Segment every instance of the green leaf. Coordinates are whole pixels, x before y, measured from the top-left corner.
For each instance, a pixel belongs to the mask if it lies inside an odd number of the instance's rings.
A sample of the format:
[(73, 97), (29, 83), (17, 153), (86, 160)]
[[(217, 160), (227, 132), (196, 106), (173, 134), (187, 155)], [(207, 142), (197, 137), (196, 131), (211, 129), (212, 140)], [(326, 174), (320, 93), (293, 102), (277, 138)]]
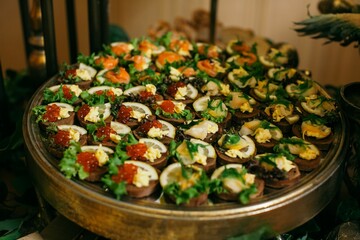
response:
[(271, 130), (272, 129), (276, 130), (274, 129), (279, 129), (278, 127), (272, 124), (266, 120), (262, 120), (259, 125), (259, 128), (267, 129)]
[(320, 117), (314, 114), (310, 114), (308, 115), (303, 117), (303, 121), (309, 121), (313, 124), (319, 125), (323, 125), (328, 123), (327, 119), (323, 117)]
[(89, 175), (89, 173), (85, 171), (82, 165), (76, 164), (78, 170), (77, 172), (79, 179), (83, 180), (87, 178)]
[(33, 114), (37, 117), (36, 120), (37, 123), (41, 121), (42, 121), (42, 117), (46, 111), (46, 106), (40, 105), (39, 106), (35, 106), (32, 110)]
[(172, 37), (173, 33), (170, 31), (171, 32), (166, 32), (164, 35), (157, 39), (157, 44), (159, 45), (163, 45), (167, 48), (169, 47)]
[(54, 92), (52, 91), (48, 88), (45, 89), (43, 93), (44, 103), (46, 104), (54, 102), (60, 102), (65, 103), (72, 104), (79, 99), (73, 92), (70, 92), (72, 96), (70, 99), (65, 98), (63, 90), (63, 85), (61, 84), (58, 90), (59, 91)]
[(173, 139), (170, 143), (169, 148), (169, 156), (175, 156), (176, 154), (176, 149), (178, 145)]
[[(167, 185), (163, 188), (164, 193), (173, 197), (176, 199), (176, 204), (179, 205), (184, 203), (188, 203), (191, 199), (196, 197), (203, 193), (208, 193), (209, 191), (209, 186), (210, 182), (204, 170), (203, 172), (202, 170), (200, 178), (191, 186), (183, 190), (180, 189), (180, 186), (178, 182), (174, 182)], [(188, 175), (185, 177), (183, 178), (189, 179), (193, 173), (193, 169), (182, 166), (182, 170), (183, 174)]]
[[(0, 221), (0, 232), (3, 232), (4, 230), (5, 234), (1, 237), (0, 236), (0, 240), (5, 239), (14, 239), (20, 236), (21, 235), (19, 231), (25, 219), (21, 218), (16, 218), (18, 219), (10, 219), (2, 221)], [(13, 237), (16, 236), (15, 238), (10, 238)]]
[(76, 164), (77, 154), (77, 153), (81, 152), (80, 144), (76, 143), (72, 143), (67, 150), (64, 151), (64, 155), (59, 164), (60, 170), (60, 171), (64, 173), (67, 178), (75, 177), (77, 174), (79, 169), (78, 168), (78, 164)]
[(240, 192), (239, 197), (239, 202), (241, 202), (243, 204), (248, 204), (250, 201), (250, 197), (251, 195), (256, 193), (257, 191), (257, 189), (255, 185), (251, 185), (250, 188), (244, 189), (244, 190)]
[(234, 145), (238, 143), (241, 139), (239, 135), (237, 134), (226, 134), (222, 143), (221, 147), (225, 147), (226, 148)]
[(124, 181), (120, 181), (122, 182), (117, 183), (112, 180), (110, 175), (105, 175), (101, 180), (115, 195), (118, 200), (120, 200), (122, 196), (127, 194), (126, 187), (126, 182)]

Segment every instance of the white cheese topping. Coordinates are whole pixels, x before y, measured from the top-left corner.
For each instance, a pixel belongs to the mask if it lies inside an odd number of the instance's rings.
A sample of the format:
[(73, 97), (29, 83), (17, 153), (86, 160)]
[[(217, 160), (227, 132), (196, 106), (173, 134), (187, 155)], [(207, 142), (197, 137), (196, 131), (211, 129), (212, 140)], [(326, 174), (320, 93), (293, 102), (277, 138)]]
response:
[(134, 110), (132, 110), (130, 114), (132, 118), (133, 118), (139, 121), (140, 122), (146, 115), (147, 114)]
[[(266, 107), (264, 111), (265, 111), (266, 114), (272, 117), (272, 118), (275, 122), (279, 122), (284, 118), (291, 115), (293, 112), (293, 105), (291, 104), (290, 103), (288, 107), (282, 104), (276, 104), (274, 105), (273, 105)], [(272, 115), (271, 114), (271, 110), (273, 110)]]
[(174, 102), (173, 100), (173, 102), (175, 105), (174, 111), (177, 113), (180, 113), (185, 109), (186, 105), (184, 103), (180, 102)]
[(245, 102), (241, 105), (240, 106), (240, 111), (244, 113), (245, 112), (249, 112), (249, 113), (253, 112), (253, 108), (251, 106), (249, 102)]
[(69, 85), (69, 87), (70, 91), (74, 93), (74, 95), (78, 97), (82, 92), (82, 91), (79, 87), (78, 85)]
[(99, 107), (90, 107), (90, 111), (89, 112), (84, 118), (85, 121), (94, 122), (94, 123), (100, 121)]
[(177, 69), (173, 67), (170, 67), (170, 77), (173, 81), (177, 81), (179, 80), (181, 76), (181, 72)]
[(203, 140), (207, 137), (208, 133), (214, 134), (214, 133), (218, 132), (219, 129), (217, 124), (211, 121), (207, 120), (204, 120), (200, 122), (200, 123), (193, 126), (185, 131), (183, 132), (186, 134), (195, 138), (197, 138)]
[(150, 179), (150, 175), (147, 171), (142, 169), (143, 168), (138, 167), (135, 175), (132, 182), (135, 186), (140, 188), (141, 187), (145, 187), (149, 186)]
[(231, 91), (230, 90), (230, 86), (227, 84), (220, 83), (220, 93), (225, 96), (229, 95)]
[(146, 92), (150, 92), (153, 96), (154, 95), (156, 94), (156, 90), (157, 90), (155, 85), (151, 84), (147, 84), (145, 85), (146, 91)]
[(85, 69), (76, 69), (76, 76), (77, 76), (82, 79), (82, 80), (87, 81), (91, 80), (91, 76), (87, 70)]
[(170, 132), (168, 131), (162, 131), (162, 129), (161, 128), (151, 127), (148, 132), (147, 135), (152, 138), (162, 138), (162, 137), (167, 135)]
[(95, 158), (96, 157), (98, 161), (98, 165), (101, 166), (105, 165), (108, 162), (109, 158), (108, 154), (101, 148), (101, 146), (96, 150), (95, 154)]
[(113, 142), (118, 143), (120, 142), (121, 138), (121, 136), (116, 134), (111, 133), (110, 136), (110, 138)]
[(77, 131), (71, 128), (69, 128), (70, 139), (76, 141), (77, 143), (80, 139), (80, 133)]
[(256, 141), (259, 143), (265, 143), (270, 141), (272, 137), (272, 136), (269, 129), (259, 128), (257, 128), (254, 133)]
[(309, 148), (305, 148), (307, 149), (299, 153), (299, 157), (304, 158), (302, 159), (310, 160), (314, 159), (319, 155), (319, 151), (317, 149)]
[(230, 157), (234, 158), (239, 157), (240, 159), (247, 158), (249, 157), (247, 153), (240, 150), (232, 149), (230, 149), (226, 151), (225, 154)]
[(61, 107), (60, 106), (60, 111), (58, 119), (60, 120), (60, 119), (69, 117), (70, 116), (69, 111), (69, 109)]
[(115, 94), (113, 95), (120, 96), (124, 93), (123, 92), (122, 89), (118, 88), (116, 88), (112, 87), (108, 90), (111, 91)]
[(197, 163), (201, 164), (205, 166), (207, 163), (207, 156), (203, 154), (199, 153), (201, 152), (196, 152), (193, 154), (194, 160), (194, 162)]
[(280, 156), (282, 157), (277, 157), (275, 160), (275, 162), (277, 166), (280, 170), (283, 170), (287, 172), (294, 168), (295, 167), (292, 161), (286, 160), (288, 159), (284, 156)]
[(324, 125), (317, 125), (313, 124), (309, 121), (304, 121), (301, 126), (301, 128), (303, 136), (314, 137), (318, 139), (322, 139), (325, 138), (330, 135), (332, 129)]
[(156, 148), (150, 147), (148, 147), (146, 153), (145, 151), (144, 157), (151, 162), (154, 162), (156, 158), (157, 159), (161, 157), (161, 155), (162, 155), (160, 150)]
[(184, 100), (186, 95), (187, 95), (187, 88), (186, 86), (184, 87), (180, 87), (178, 88), (176, 93), (174, 97), (177, 100)]

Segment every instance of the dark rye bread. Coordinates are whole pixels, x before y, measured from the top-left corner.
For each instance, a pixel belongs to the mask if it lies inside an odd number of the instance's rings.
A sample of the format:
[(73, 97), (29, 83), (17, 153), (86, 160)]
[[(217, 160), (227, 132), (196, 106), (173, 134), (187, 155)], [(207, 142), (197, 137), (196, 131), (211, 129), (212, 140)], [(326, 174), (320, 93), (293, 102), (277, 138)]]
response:
[(101, 145), (107, 147), (112, 148), (114, 149), (117, 145), (118, 144), (114, 142), (110, 140), (111, 141), (104, 141), (98, 142), (100, 141), (94, 141), (94, 139), (92, 135), (91, 137), (90, 133), (87, 138), (89, 139), (87, 140), (90, 146), (91, 145)]
[[(138, 129), (133, 130), (132, 132), (137, 139), (146, 138), (150, 137), (148, 135), (143, 133), (137, 128)], [(164, 136), (160, 138), (154, 138), (156, 139), (163, 143), (163, 144), (168, 145), (169, 145), (172, 140), (174, 140), (174, 139), (167, 136)]]
[(108, 168), (104, 166), (102, 167), (100, 167), (96, 168), (96, 170), (89, 173), (89, 176), (84, 180), (91, 182), (99, 182), (104, 174), (107, 172), (108, 172)]
[(157, 180), (152, 180), (149, 182), (149, 186), (143, 187), (138, 187), (132, 184), (126, 184), (126, 187), (127, 195), (134, 198), (143, 198), (148, 196), (155, 192), (157, 188), (159, 185), (159, 181)]
[(219, 130), (215, 133), (208, 133), (206, 137), (203, 140), (203, 141), (211, 144), (212, 143), (216, 141), (217, 139), (218, 141), (219, 136), (221, 136), (223, 132), (223, 128), (220, 126), (219, 125)]
[(162, 155), (158, 158), (153, 161), (155, 162), (152, 162), (148, 160), (142, 161), (144, 160), (138, 160), (144, 162), (148, 164), (157, 169), (162, 169), (167, 165), (167, 161), (168, 151), (164, 153), (162, 153)]
[[(47, 149), (51, 154), (57, 158), (61, 159), (63, 156), (64, 151), (68, 148), (67, 147), (61, 146), (56, 145), (53, 141), (50, 140), (50, 141), (51, 142), (45, 145)], [(87, 144), (87, 136), (86, 134), (84, 135), (80, 135), (80, 138), (78, 142), (81, 146), (83, 146)], [(52, 136), (49, 136), (49, 139), (51, 139)]]
[(277, 188), (282, 188), (293, 185), (293, 184), (299, 180), (301, 175), (299, 170), (298, 166), (296, 166), (290, 170), (285, 174), (285, 178), (283, 179), (278, 179), (274, 178), (270, 179), (265, 179), (265, 185), (268, 187), (274, 188), (279, 189)]
[(321, 154), (314, 159), (310, 160), (307, 160), (299, 157), (295, 158), (294, 161), (297, 165), (299, 167), (300, 171), (307, 171), (305, 172), (311, 171), (319, 166), (322, 158), (322, 154), (320, 153)]
[(263, 111), (262, 110), (261, 114), (265, 119), (278, 127), (282, 132), (283, 133), (290, 133), (292, 129), (292, 124), (291, 124), (284, 118), (277, 122), (278, 121), (274, 121), (272, 117), (268, 115)]
[(330, 134), (330, 135), (325, 138), (321, 139), (318, 139), (314, 137), (310, 137), (304, 136), (304, 139), (303, 137), (300, 124), (294, 124), (292, 127), (292, 131), (294, 135), (307, 141), (317, 146), (319, 150), (326, 151), (329, 149), (334, 139), (334, 135), (332, 131)]
[[(80, 114), (75, 114), (77, 115), (77, 119), (82, 127), (87, 128), (85, 127), (89, 124), (95, 124), (92, 122), (86, 121), (82, 118), (78, 115)], [(113, 116), (111, 115), (103, 121), (105, 121), (105, 123), (109, 123), (113, 120)]]
[(220, 165), (224, 165), (229, 164), (236, 163), (240, 164), (245, 163), (252, 159), (256, 154), (256, 148), (253, 154), (247, 158), (241, 158), (237, 157), (235, 158), (228, 156), (217, 146), (213, 147), (215, 148), (218, 157), (218, 161)]
[(257, 107), (257, 105), (255, 106), (253, 106), (253, 111), (250, 113), (244, 113), (238, 110), (235, 111), (233, 115), (233, 120), (237, 120), (241, 123), (245, 121), (248, 121), (252, 119), (256, 118), (260, 115), (260, 111)]
[(78, 85), (81, 90), (86, 90), (90, 88), (94, 80), (95, 79), (93, 79), (86, 81), (82, 81), (71, 83), (70, 83), (63, 78), (58, 78), (58, 82), (62, 84), (73, 84)]
[(249, 136), (253, 141), (255, 144), (256, 148), (256, 152), (259, 153), (263, 153), (270, 152), (272, 151), (274, 146), (279, 142), (277, 141), (272, 138), (271, 138), (269, 142), (261, 143), (258, 142), (253, 136)]
[(41, 121), (40, 120), (39, 125), (42, 130), (46, 131), (46, 128), (50, 126), (51, 125), (59, 126), (60, 125), (73, 125), (74, 123), (75, 116), (75, 112), (69, 112), (69, 114), (70, 116), (66, 118), (63, 118), (54, 122), (45, 121), (47, 122)]

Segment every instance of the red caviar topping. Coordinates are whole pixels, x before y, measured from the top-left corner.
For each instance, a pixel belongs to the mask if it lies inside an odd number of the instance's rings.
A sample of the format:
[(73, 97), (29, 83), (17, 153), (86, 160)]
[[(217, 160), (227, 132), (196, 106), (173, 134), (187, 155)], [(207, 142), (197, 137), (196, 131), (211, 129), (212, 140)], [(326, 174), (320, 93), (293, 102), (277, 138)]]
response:
[(80, 119), (84, 119), (86, 115), (90, 112), (90, 108), (89, 105), (85, 104), (82, 106), (81, 106), (77, 113), (77, 114)]
[(54, 143), (57, 145), (64, 147), (69, 147), (71, 138), (70, 135), (69, 131), (62, 130), (58, 130), (58, 131), (53, 137)]
[(77, 155), (77, 162), (81, 165), (83, 166), (84, 171), (89, 173), (95, 171), (98, 167), (98, 161), (94, 153), (86, 152), (82, 152), (78, 154)]
[(62, 86), (62, 90), (65, 98), (69, 100), (73, 97), (73, 94), (69, 87), (65, 86)]
[(103, 90), (99, 90), (94, 93), (95, 94), (99, 96), (103, 94), (105, 92)]
[(70, 69), (66, 71), (65, 74), (65, 78), (67, 79), (72, 77), (72, 78), (76, 76), (76, 69)]
[(59, 116), (60, 116), (60, 112), (61, 108), (55, 104), (51, 104), (46, 106), (46, 111), (43, 116), (43, 119), (44, 121), (53, 122), (57, 121)]
[(174, 83), (168, 86), (167, 91), (170, 96), (175, 97), (176, 94), (178, 90), (178, 88), (185, 87), (186, 87), (186, 84), (183, 82), (177, 82), (175, 83)]
[(164, 100), (161, 104), (160, 106), (162, 110), (166, 112), (171, 114), (175, 113), (175, 104), (170, 100)]
[(125, 164), (118, 167), (118, 173), (117, 175), (113, 175), (111, 178), (114, 182), (119, 183), (126, 180), (127, 184), (132, 184), (134, 178), (137, 172), (138, 167), (136, 165), (130, 164), (126, 164), (125, 162)]
[(103, 126), (98, 128), (96, 132), (96, 137), (100, 138), (101, 140), (102, 138), (102, 142), (106, 142), (111, 141), (110, 134), (116, 134), (116, 131), (112, 129), (108, 124), (107, 126)]
[(140, 93), (139, 91), (139, 96), (141, 101), (144, 101), (153, 96), (154, 96), (151, 92), (145, 91), (141, 91)]
[(117, 121), (119, 121), (121, 123), (125, 124), (130, 120), (132, 108), (130, 107), (124, 106), (126, 105), (121, 105), (119, 109), (117, 117)]
[(161, 129), (162, 127), (162, 123), (157, 120), (152, 120), (154, 121), (150, 121), (146, 122), (139, 127), (139, 131), (145, 134), (146, 133), (153, 127)]
[(126, 146), (126, 150), (127, 154), (131, 159), (136, 160), (144, 160), (144, 157), (143, 157), (147, 150), (147, 145), (143, 143), (137, 143), (137, 144)]

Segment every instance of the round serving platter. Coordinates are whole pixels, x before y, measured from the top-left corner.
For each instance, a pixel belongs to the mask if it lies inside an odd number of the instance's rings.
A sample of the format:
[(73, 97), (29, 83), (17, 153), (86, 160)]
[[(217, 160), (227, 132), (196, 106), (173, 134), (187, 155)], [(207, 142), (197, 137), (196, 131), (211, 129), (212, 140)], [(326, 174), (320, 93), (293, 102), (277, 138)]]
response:
[[(183, 207), (156, 201), (152, 198), (138, 200), (126, 198), (119, 201), (99, 186), (81, 181), (67, 179), (59, 170), (57, 165), (58, 161), (47, 151), (41, 137), (40, 130), (32, 113), (32, 108), (41, 104), (44, 89), (55, 84), (56, 76), (46, 82), (35, 92), (26, 109), (24, 116), (23, 132), (27, 154), (26, 158), (29, 170), (34, 182), (35, 186), (44, 199), (61, 214), (82, 227), (107, 238), (114, 239), (225, 239), (254, 231), (264, 226), (273, 230), (274, 234), (287, 232), (308, 221), (320, 212), (331, 200), (337, 192), (341, 181), (344, 168), (344, 160), (347, 144), (347, 136), (344, 115), (340, 113), (339, 120), (334, 129), (334, 141), (330, 149), (326, 154), (318, 168), (305, 175), (295, 184), (289, 187), (267, 193), (257, 201), (247, 205), (241, 205), (237, 203), (219, 203), (197, 207)], [(328, 96), (321, 87), (320, 92)]]

